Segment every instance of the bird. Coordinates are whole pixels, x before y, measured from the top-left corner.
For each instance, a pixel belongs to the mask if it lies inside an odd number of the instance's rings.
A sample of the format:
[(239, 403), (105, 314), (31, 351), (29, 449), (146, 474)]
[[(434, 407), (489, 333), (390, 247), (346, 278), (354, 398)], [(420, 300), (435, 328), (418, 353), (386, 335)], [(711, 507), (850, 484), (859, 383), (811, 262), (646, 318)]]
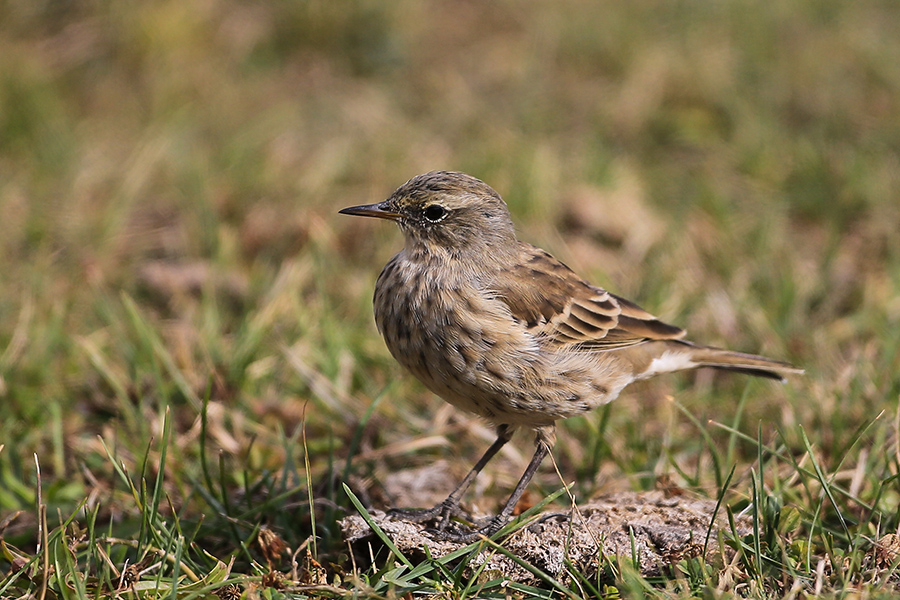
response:
[[(665, 323), (632, 302), (588, 282), (544, 250), (518, 239), (508, 207), (499, 194), (485, 182), (462, 172), (433, 171), (411, 178), (382, 202), (340, 209), (341, 214), (379, 218), (395, 222), (404, 235), (404, 247), (385, 265), (376, 282), (373, 301), (376, 325), (391, 355), (426, 387), (449, 403), (495, 424), (497, 438), (445, 501), (430, 509), (394, 510), (392, 514), (418, 521), (436, 521), (435, 532), (449, 539), (470, 540), (480, 535), (494, 535), (511, 519), (515, 506), (556, 441), (556, 421), (588, 412), (615, 399), (628, 384), (664, 373), (707, 367), (778, 380), (804, 372), (786, 362), (690, 342), (680, 327)], [(535, 432), (535, 452), (501, 511), (482, 526), (465, 529), (450, 520), (461, 515), (460, 501), (476, 477), (519, 428)]]

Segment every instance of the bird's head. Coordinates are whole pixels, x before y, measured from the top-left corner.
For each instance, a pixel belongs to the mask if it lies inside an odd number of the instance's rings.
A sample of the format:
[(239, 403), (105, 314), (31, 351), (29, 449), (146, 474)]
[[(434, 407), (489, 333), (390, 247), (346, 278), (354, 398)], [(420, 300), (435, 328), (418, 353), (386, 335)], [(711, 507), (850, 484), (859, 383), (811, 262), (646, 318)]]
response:
[(425, 253), (432, 256), (448, 256), (454, 258), (467, 255), (486, 258), (514, 251), (516, 247), (516, 236), (507, 206), (498, 193), (479, 179), (460, 172), (436, 171), (414, 177), (400, 187), (387, 199), (379, 203), (345, 208), (339, 212), (346, 214), (376, 217), (395, 221), (404, 233), (408, 250), (413, 253)]

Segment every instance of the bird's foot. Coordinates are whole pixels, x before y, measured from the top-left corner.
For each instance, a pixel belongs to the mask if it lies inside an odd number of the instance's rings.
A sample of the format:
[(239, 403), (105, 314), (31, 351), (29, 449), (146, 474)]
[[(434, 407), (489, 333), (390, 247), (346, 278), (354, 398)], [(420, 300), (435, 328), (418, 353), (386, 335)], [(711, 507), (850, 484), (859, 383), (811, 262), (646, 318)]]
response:
[[(469, 543), (479, 540), (482, 536), (491, 537), (509, 521), (499, 516), (476, 520), (454, 503), (445, 501), (429, 509), (392, 509), (387, 512), (388, 516), (393, 519), (419, 523), (427, 523), (432, 522), (436, 526), (425, 528), (426, 532), (436, 539), (464, 543)], [(476, 522), (471, 527), (451, 521), (454, 516), (470, 523)]]
[(468, 527), (464, 527), (454, 524), (452, 528), (436, 529), (431, 529), (425, 530), (435, 538), (441, 540), (468, 544), (479, 540), (483, 537), (491, 537), (503, 528), (509, 520), (496, 515), (481, 521), (485, 524), (480, 526)]
[(442, 531), (446, 530), (452, 517), (460, 517), (466, 520), (471, 520), (470, 515), (461, 509), (457, 503), (445, 501), (429, 509), (390, 509), (387, 513), (390, 518), (397, 520), (403, 520), (411, 522), (420, 523), (429, 522), (433, 521), (437, 523), (437, 530)]
[[(468, 544), (479, 540), (483, 537), (491, 538), (511, 521), (507, 518), (498, 515), (481, 520), (481, 524), (468, 528), (453, 524), (452, 527), (440, 529), (427, 529), (426, 531), (437, 539)], [(567, 520), (571, 518), (571, 514), (558, 512), (543, 515), (529, 524), (528, 528), (530, 529), (546, 521), (554, 519)]]

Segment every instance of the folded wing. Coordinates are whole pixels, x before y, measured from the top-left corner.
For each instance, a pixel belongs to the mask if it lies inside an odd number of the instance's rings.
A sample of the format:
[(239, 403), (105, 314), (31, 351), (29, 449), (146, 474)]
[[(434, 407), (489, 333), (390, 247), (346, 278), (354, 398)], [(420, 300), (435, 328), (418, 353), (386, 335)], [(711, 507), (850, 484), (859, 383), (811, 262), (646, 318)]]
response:
[(493, 285), (493, 291), (509, 308), (513, 317), (535, 335), (561, 347), (587, 351), (600, 351), (631, 346), (654, 340), (673, 340), (683, 337), (686, 331), (663, 322), (633, 303), (587, 283), (566, 266), (541, 249), (521, 243), (522, 260), (509, 270), (500, 273)]

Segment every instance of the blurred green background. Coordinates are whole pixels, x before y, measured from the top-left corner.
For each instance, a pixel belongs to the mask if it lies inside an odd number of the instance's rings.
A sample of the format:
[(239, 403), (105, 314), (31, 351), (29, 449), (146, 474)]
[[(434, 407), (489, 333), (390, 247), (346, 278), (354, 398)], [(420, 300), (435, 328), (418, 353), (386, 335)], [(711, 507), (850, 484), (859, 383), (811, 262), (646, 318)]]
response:
[[(304, 421), (316, 494), (334, 495), (334, 473), (363, 478), (372, 489), (396, 465), (425, 465), (440, 457), (468, 465), (492, 437), (483, 424), (449, 409), (399, 370), (382, 344), (370, 314), (374, 279), (402, 241), (392, 226), (336, 215), (343, 206), (379, 201), (410, 177), (432, 169), (463, 170), (484, 180), (505, 196), (523, 239), (545, 247), (584, 276), (689, 329), (691, 339), (790, 360), (808, 371), (785, 387), (705, 372), (669, 377), (629, 389), (612, 407), (565, 423), (555, 455), (567, 480), (578, 480), (581, 492), (653, 487), (656, 476), (670, 474), (680, 485), (715, 494), (709, 447), (668, 395), (703, 423), (712, 418), (767, 441), (781, 431), (790, 452), (802, 424), (830, 469), (864, 467), (877, 478), (896, 471), (896, 415), (900, 373), (900, 4), (890, 0), (684, 1), (308, 1), (170, 0), (131, 2), (0, 1), (0, 462), (0, 516), (35, 505), (34, 453), (41, 463), (45, 502), (69, 515), (84, 499), (109, 520), (126, 522), (131, 509), (108, 455), (133, 472), (153, 475), (165, 406), (172, 410), (173, 436), (165, 469), (166, 492), (184, 516), (210, 511), (201, 489), (203, 447), (234, 489), (302, 460), (299, 425)], [(530, 452), (529, 439), (503, 457), (487, 495), (502, 498)], [(710, 436), (742, 470), (756, 457), (756, 449), (712, 426)], [(20, 541), (34, 534), (33, 517), (15, 521)], [(548, 466), (539, 479), (551, 490), (559, 481)], [(199, 419), (204, 397), (209, 404), (203, 437)], [(859, 441), (859, 430), (886, 411)]]

